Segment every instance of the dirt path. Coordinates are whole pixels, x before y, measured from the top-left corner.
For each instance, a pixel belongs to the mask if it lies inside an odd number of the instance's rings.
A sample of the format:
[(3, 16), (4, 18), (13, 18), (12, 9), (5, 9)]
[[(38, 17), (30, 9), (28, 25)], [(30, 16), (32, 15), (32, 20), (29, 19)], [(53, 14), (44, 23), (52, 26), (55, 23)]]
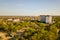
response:
[(0, 33), (0, 39), (3, 40), (7, 40), (7, 36), (6, 38), (5, 33), (1, 32)]

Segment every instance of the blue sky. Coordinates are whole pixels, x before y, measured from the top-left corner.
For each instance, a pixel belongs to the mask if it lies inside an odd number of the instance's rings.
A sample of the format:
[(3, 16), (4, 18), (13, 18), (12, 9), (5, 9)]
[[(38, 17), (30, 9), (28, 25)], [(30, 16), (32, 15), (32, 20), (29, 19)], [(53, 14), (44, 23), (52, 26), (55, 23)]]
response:
[(0, 0), (0, 15), (7, 15), (16, 16), (14, 15), (23, 16), (33, 16), (46, 15), (60, 15), (60, 0)]

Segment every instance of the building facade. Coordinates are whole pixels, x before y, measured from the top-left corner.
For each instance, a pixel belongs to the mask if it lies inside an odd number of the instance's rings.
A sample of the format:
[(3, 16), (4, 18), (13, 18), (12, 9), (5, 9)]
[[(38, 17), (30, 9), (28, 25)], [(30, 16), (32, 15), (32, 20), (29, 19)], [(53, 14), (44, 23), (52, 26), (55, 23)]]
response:
[(52, 16), (50, 15), (40, 15), (40, 21), (51, 24), (52, 22)]

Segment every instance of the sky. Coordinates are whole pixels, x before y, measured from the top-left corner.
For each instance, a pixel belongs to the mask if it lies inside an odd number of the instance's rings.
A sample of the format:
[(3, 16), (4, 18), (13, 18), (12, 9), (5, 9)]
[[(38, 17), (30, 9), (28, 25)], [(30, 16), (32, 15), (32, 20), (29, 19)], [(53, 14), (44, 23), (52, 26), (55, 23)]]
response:
[(33, 16), (46, 15), (60, 15), (60, 0), (0, 0), (0, 16)]

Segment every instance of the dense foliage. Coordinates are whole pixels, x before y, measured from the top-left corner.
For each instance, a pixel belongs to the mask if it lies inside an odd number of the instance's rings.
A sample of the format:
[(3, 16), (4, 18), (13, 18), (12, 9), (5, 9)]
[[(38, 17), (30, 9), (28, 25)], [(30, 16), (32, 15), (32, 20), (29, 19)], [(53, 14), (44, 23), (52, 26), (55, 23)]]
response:
[[(14, 35), (14, 36), (12, 36), (12, 38), (10, 40), (57, 40), (58, 37), (57, 28), (60, 28), (60, 21), (57, 21), (55, 17), (55, 21), (57, 22), (53, 24), (45, 24), (46, 23), (38, 22), (38, 21), (23, 21), (23, 22), (13, 22), (13, 21), (6, 21), (6, 20), (2, 20), (2, 21), (0, 21), (0, 30), (4, 31), (4, 32), (10, 32), (10, 35), (12, 32), (15, 32), (16, 34), (17, 30), (22, 30), (23, 32), (19, 32), (19, 35)], [(22, 29), (24, 29), (22, 30)], [(60, 20), (60, 19), (59, 20)], [(23, 30), (24, 30), (24, 31)], [(18, 33), (17, 34), (18, 34)]]

